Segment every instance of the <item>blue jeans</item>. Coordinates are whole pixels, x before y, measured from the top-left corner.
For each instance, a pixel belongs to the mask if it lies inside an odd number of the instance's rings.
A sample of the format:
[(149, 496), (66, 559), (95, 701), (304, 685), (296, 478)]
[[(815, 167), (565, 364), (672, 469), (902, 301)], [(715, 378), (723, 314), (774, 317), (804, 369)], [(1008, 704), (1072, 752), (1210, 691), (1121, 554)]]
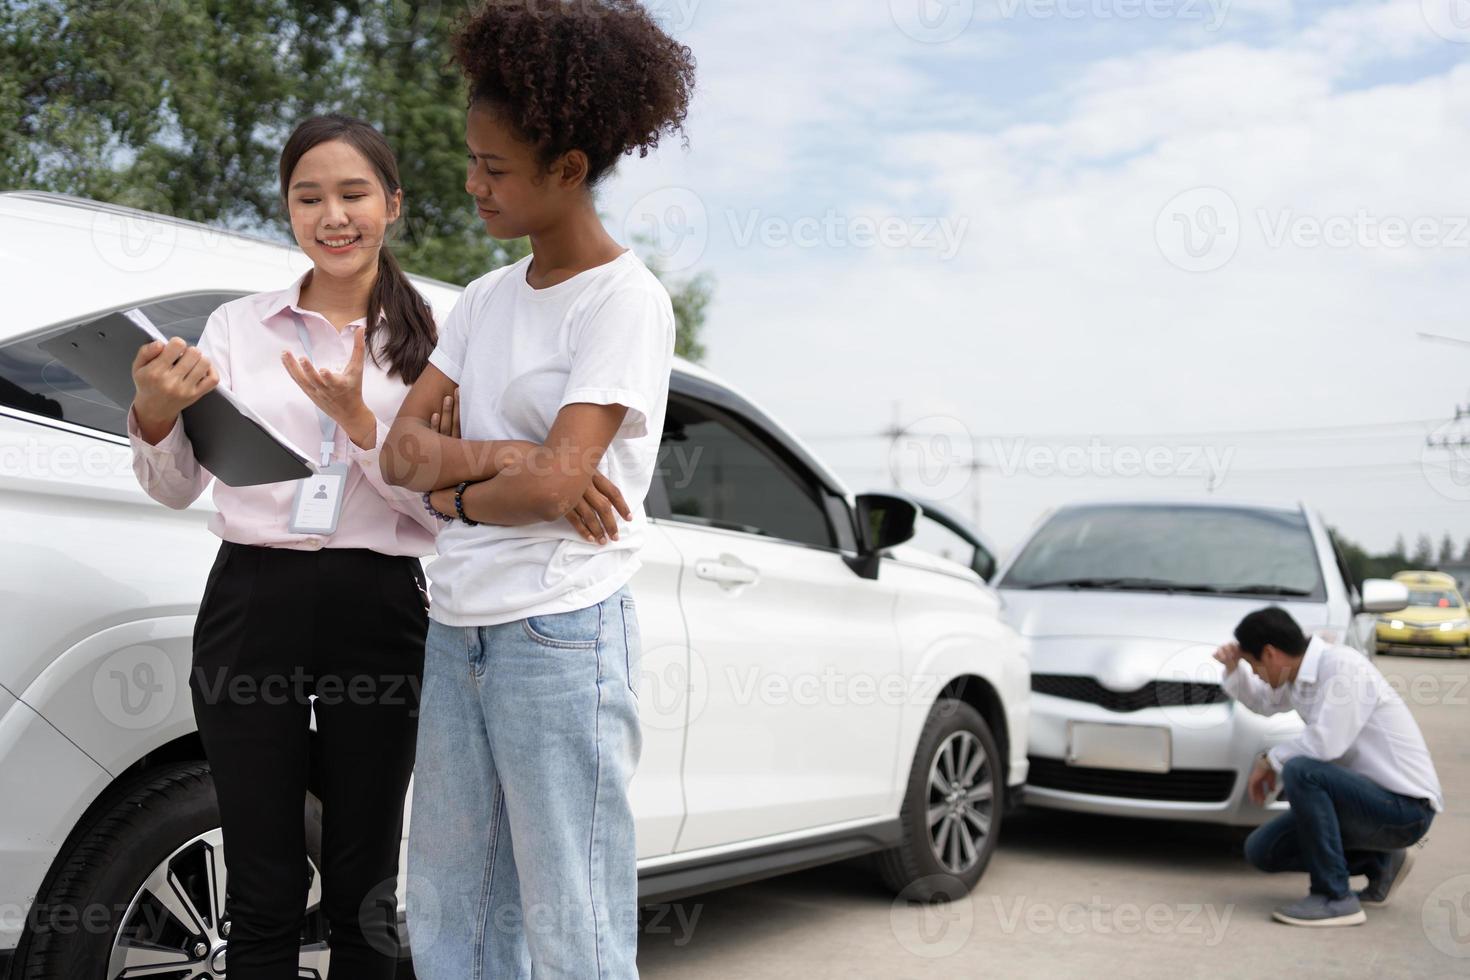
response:
[(1284, 764), (1281, 776), (1291, 811), (1256, 829), (1245, 841), (1245, 859), (1264, 872), (1305, 871), (1310, 875), (1310, 892), (1338, 899), (1349, 895), (1349, 875), (1362, 874), (1375, 878), (1385, 869), (1391, 852), (1413, 845), (1424, 836), (1435, 813), (1429, 803), (1386, 790), (1366, 777), (1335, 764), (1299, 756)]
[(639, 759), (642, 739), (634, 688), (641, 648), (634, 598), (626, 586), (603, 602), (583, 609), (490, 626), (461, 628), (431, 622), (427, 639), (408, 859), (407, 917), (415, 971), (420, 980), (522, 980), (529, 977), (613, 980), (636, 978), (637, 888), (635, 829), (626, 791)]

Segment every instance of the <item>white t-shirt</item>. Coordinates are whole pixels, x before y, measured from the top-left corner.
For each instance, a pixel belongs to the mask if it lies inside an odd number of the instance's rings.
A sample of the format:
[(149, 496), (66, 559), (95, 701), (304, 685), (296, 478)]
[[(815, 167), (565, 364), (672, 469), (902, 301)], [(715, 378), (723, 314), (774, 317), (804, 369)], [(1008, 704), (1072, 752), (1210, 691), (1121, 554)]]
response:
[(621, 404), (629, 411), (597, 469), (621, 491), (634, 517), (627, 523), (619, 516), (618, 539), (600, 545), (582, 538), (565, 519), (512, 527), (448, 524), (437, 538), (438, 557), (430, 566), (432, 618), (449, 626), (480, 626), (584, 608), (602, 601), (626, 584), (641, 565), (637, 555), (647, 532), (643, 501), (652, 480), (663, 427), (675, 340), (675, 321), (669, 294), (631, 250), (613, 260), (543, 289), (534, 289), (525, 281), (530, 257), (471, 282), (444, 322), (430, 362), (460, 386), (461, 434), (467, 440), (522, 440), (544, 442), (560, 409), (569, 403)]

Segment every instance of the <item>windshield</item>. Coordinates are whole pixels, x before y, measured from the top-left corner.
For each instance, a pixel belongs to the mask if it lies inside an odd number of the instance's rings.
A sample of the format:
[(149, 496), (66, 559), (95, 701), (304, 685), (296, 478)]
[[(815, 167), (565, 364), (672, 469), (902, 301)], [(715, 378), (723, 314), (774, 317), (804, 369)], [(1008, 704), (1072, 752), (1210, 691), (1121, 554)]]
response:
[(999, 585), (1010, 588), (1081, 588), (1192, 592), (1323, 598), (1323, 587), (1314, 544), (1305, 517), (1299, 512), (1230, 508), (1138, 505), (1069, 508), (1052, 516), (1029, 541)]
[(1409, 591), (1409, 606), (1418, 607), (1459, 608), (1462, 604), (1458, 596), (1448, 591), (1432, 589), (1418, 589)]

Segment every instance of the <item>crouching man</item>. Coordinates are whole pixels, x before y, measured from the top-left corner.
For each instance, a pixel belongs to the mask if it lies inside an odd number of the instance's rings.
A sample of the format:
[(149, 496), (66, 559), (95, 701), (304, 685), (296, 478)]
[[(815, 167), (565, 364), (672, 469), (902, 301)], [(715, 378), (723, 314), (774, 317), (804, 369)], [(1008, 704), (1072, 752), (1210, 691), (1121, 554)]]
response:
[[(1365, 922), (1362, 905), (1383, 905), (1411, 868), (1409, 848), (1423, 837), (1435, 814), (1443, 810), (1441, 787), (1422, 734), (1405, 704), (1377, 668), (1358, 651), (1304, 635), (1298, 624), (1283, 610), (1272, 606), (1247, 615), (1235, 629), (1236, 642), (1219, 648), (1214, 657), (1226, 667), (1225, 691), (1244, 706), (1263, 716), (1296, 709), (1307, 727), (1298, 737), (1273, 746), (1257, 758), (1248, 783), (1249, 798), (1259, 805), (1279, 787), (1291, 810), (1254, 831), (1245, 842), (1245, 856), (1252, 865), (1266, 872), (1306, 872), (1310, 878), (1309, 896), (1272, 912), (1277, 921), (1298, 926), (1343, 926)], [(1355, 894), (1349, 887), (1349, 875), (1367, 875), (1368, 887)]]

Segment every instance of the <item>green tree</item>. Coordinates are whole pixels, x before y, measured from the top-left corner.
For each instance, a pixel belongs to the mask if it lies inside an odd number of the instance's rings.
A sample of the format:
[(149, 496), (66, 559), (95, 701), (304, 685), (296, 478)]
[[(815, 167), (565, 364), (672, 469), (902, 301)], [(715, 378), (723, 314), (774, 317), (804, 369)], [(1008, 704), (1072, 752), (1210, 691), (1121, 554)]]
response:
[(1410, 560), (1415, 568), (1427, 569), (1432, 565), (1434, 552), (1432, 541), (1427, 533), (1421, 533), (1417, 538), (1414, 551)]
[(1449, 532), (1445, 532), (1441, 541), (1439, 552), (1438, 562), (1442, 565), (1454, 561), (1455, 555), (1454, 543)]
[(471, 4), (461, 0), (422, 3), (403, 0), (352, 3), (354, 26), (362, 39), (354, 54), (350, 73), (353, 83), (339, 90), (340, 101), (321, 107), (366, 118), (380, 129), (396, 151), (405, 193), (404, 217), (396, 226), (395, 248), (405, 269), (461, 285), (486, 272), (522, 258), (529, 252), (529, 241), (498, 242), (487, 235), (465, 190), (466, 154), (463, 125), (468, 92), (459, 70), (449, 61), (449, 38), (455, 23)]
[[(296, 121), (315, 113), (340, 110), (367, 119), (384, 132), (399, 158), (406, 207), (390, 241), (406, 270), (459, 285), (528, 254), (528, 241), (498, 242), (487, 236), (463, 188), (465, 84), (448, 57), (450, 33), (469, 0), (0, 0), (0, 187), (58, 191), (291, 241), (275, 174), (281, 145)], [(705, 351), (699, 339), (713, 285), (707, 273), (669, 285), (678, 319), (680, 353), (697, 360)]]
[(648, 260), (649, 267), (664, 283), (669, 290), (676, 322), (676, 355), (695, 362), (702, 362), (707, 352), (701, 337), (707, 309), (713, 296), (713, 277), (705, 271), (683, 281), (671, 281), (657, 266), (656, 261)]
[(300, 17), (285, 0), (205, 3), (194, 0), (83, 2), (76, 0), (0, 0), (0, 75), (8, 97), (0, 100), (0, 185), (53, 190), (234, 227), (257, 225), (278, 207), (269, 178), (284, 127), (331, 72), (308, 74), (302, 70), (316, 48), (309, 15)]

